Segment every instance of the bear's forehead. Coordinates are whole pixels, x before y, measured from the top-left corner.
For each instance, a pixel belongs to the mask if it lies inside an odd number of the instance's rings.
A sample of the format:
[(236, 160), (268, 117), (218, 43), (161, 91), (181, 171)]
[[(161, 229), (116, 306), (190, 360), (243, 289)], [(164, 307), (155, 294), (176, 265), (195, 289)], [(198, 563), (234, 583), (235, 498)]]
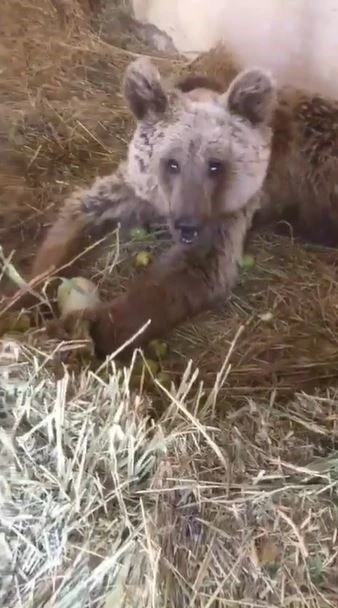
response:
[(184, 109), (177, 113), (173, 121), (165, 129), (166, 132), (163, 141), (164, 147), (176, 147), (189, 153), (193, 153), (204, 148), (213, 148), (217, 147), (221, 150), (227, 148), (233, 129), (232, 120), (228, 113), (222, 108), (212, 108), (213, 112), (207, 107), (192, 108)]
[(223, 128), (229, 126), (230, 116), (225, 107), (219, 103), (215, 102), (198, 102), (190, 101), (177, 111), (177, 120), (190, 126), (205, 128)]

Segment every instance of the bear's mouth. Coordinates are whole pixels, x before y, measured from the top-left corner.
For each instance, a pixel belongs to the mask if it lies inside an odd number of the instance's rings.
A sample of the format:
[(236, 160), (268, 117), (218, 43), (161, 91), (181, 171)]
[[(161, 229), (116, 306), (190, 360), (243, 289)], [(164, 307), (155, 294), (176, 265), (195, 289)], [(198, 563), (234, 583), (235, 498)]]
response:
[(199, 237), (200, 233), (199, 229), (187, 227), (186, 228), (182, 228), (180, 232), (180, 239), (182, 244), (190, 245)]

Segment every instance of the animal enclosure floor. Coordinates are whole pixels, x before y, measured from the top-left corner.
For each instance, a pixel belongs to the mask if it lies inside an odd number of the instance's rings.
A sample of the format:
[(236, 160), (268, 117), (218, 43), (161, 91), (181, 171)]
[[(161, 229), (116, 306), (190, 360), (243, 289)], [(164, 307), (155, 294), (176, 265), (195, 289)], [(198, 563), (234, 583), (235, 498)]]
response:
[[(338, 438), (337, 251), (309, 248), (274, 235), (256, 234), (248, 249), (255, 258), (255, 266), (242, 272), (240, 284), (228, 302), (186, 324), (168, 336), (169, 351), (160, 364), (174, 384), (132, 385), (132, 369), (116, 369), (111, 362), (97, 368), (59, 366), (56, 375), (54, 361), (66, 346), (35, 329), (0, 336), (0, 572), (0, 603), (12, 607), (101, 608), (237, 608), (332, 608), (338, 605), (337, 542)], [(93, 18), (85, 1), (3, 0), (1, 7), (0, 156), (0, 245), (24, 276), (43, 232), (67, 193), (79, 184), (89, 184), (95, 175), (112, 171), (124, 154), (133, 125), (119, 91), (125, 65), (145, 49), (125, 31), (101, 35), (97, 15)], [(131, 258), (145, 244), (121, 244), (118, 257), (114, 238), (92, 262), (78, 267), (99, 284), (104, 298), (125, 288), (133, 270)], [(157, 57), (156, 62), (165, 75), (182, 68), (182, 59)], [(1, 289), (7, 290), (10, 282), (2, 280)], [(150, 240), (149, 248), (161, 247)]]

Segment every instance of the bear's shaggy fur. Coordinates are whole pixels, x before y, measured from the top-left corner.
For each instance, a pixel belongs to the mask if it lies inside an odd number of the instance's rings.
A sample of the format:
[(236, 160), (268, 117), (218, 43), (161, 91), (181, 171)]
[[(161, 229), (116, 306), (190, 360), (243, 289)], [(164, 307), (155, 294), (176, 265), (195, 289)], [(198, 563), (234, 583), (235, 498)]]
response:
[(259, 68), (241, 72), (222, 93), (201, 87), (185, 92), (176, 88), (165, 88), (157, 70), (148, 59), (142, 58), (129, 65), (124, 78), (124, 95), (138, 122), (125, 160), (114, 175), (98, 179), (90, 189), (76, 192), (67, 200), (56, 221), (49, 231), (35, 259), (32, 276), (54, 271), (75, 253), (79, 237), (92, 228), (97, 234), (121, 223), (151, 223), (156, 216), (166, 219), (173, 237), (173, 245), (125, 294), (100, 307), (90, 315), (93, 338), (99, 355), (111, 353), (150, 319), (151, 323), (140, 339), (141, 343), (164, 333), (184, 320), (207, 308), (220, 297), (228, 295), (236, 283), (238, 264), (241, 258), (245, 239), (254, 212), (260, 204), (260, 193), (270, 160), (272, 132), (271, 123), (275, 108), (276, 91), (271, 77)]

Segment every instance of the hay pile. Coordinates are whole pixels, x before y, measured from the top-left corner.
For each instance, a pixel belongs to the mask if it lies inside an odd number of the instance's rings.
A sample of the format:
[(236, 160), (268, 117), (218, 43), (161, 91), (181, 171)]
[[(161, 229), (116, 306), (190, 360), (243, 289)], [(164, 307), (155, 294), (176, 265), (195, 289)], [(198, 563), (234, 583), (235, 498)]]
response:
[(85, 371), (75, 379), (66, 374), (56, 383), (43, 364), (43, 355), (24, 345), (7, 342), (2, 351), (1, 385), (6, 394), (6, 411), (2, 411), (0, 488), (1, 548), (1, 597), (3, 606), (111, 607), (232, 606), (270, 607), (275, 606), (337, 606), (337, 466), (337, 396), (333, 393), (322, 399), (303, 395), (296, 397), (285, 411), (272, 399), (263, 403), (248, 398), (239, 409), (231, 408), (221, 426), (213, 416), (215, 402), (229, 371), (226, 364), (213, 391), (206, 398), (192, 369), (187, 371), (179, 387), (168, 392), (160, 387), (167, 409), (155, 422), (150, 399), (144, 394), (135, 395), (129, 390), (130, 371), (118, 372), (109, 364), (109, 380)]
[[(79, 374), (64, 366), (59, 354), (72, 347), (46, 339), (43, 329), (2, 336), (0, 343), (0, 604), (16, 608), (105, 606), (157, 608), (176, 607), (225, 608), (321, 607), (338, 606), (337, 547), (338, 418), (336, 317), (337, 313), (336, 252), (301, 247), (290, 240), (260, 235), (249, 245), (257, 264), (242, 275), (242, 283), (224, 310), (203, 316), (175, 331), (161, 369), (170, 375), (172, 385), (133, 379), (133, 371), (143, 357), (138, 352), (130, 369), (116, 367), (111, 360), (97, 369), (83, 365)], [(120, 96), (121, 74), (135, 53), (145, 52), (144, 46), (123, 32), (123, 49), (119, 48), (120, 31), (103, 28), (98, 4), (67, 0), (3, 0), (0, 11), (2, 78), (0, 82), (0, 244), (23, 274), (56, 207), (75, 184), (90, 182), (94, 175), (111, 171), (124, 153), (133, 124)], [(92, 264), (90, 273), (105, 294), (124, 285), (131, 271), (128, 259), (136, 244), (114, 245)], [(182, 59), (156, 58), (163, 74), (182, 67)]]

